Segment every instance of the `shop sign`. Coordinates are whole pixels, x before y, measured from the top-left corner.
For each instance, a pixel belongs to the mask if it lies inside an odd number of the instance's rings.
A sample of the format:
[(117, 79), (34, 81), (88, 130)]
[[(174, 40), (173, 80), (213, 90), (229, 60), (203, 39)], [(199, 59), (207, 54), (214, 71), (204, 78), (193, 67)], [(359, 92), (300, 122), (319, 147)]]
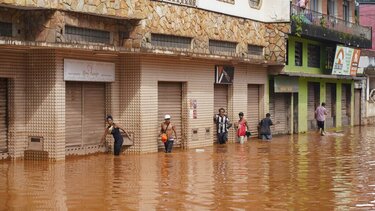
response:
[(197, 100), (195, 99), (190, 99), (190, 115), (192, 119), (197, 119)]
[(274, 89), (275, 93), (294, 93), (299, 91), (298, 78), (282, 76), (278, 76), (274, 78)]
[(234, 73), (234, 67), (232, 66), (221, 66), (217, 65), (216, 67), (215, 65), (215, 83), (218, 84), (231, 84), (233, 83)]
[(347, 75), (356, 76), (360, 57), (360, 51), (359, 49), (349, 48), (350, 47), (337, 46), (335, 56), (332, 72), (332, 75)]
[(115, 82), (115, 63), (101, 62), (90, 61), (84, 60), (64, 59), (64, 80), (69, 81), (80, 81), (103, 82)]

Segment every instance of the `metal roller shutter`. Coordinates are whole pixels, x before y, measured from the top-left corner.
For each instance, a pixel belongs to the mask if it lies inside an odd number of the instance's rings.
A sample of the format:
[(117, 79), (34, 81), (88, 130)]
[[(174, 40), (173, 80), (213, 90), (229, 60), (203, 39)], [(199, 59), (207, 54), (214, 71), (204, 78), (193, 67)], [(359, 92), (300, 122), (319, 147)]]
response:
[[(227, 111), (225, 112), (228, 113), (227, 109), (228, 107), (228, 85), (215, 84), (214, 87), (214, 115), (218, 114), (219, 113), (218, 109), (223, 108)], [(214, 140), (213, 138), (214, 143), (217, 142), (217, 128), (215, 122), (214, 124), (214, 130), (213, 135), (214, 133)], [(232, 120), (231, 120), (232, 122), (234, 121)]]
[[(173, 146), (179, 147), (181, 146), (182, 130), (182, 84), (173, 82), (159, 82), (158, 87), (158, 120), (160, 120), (160, 123), (164, 121), (164, 115), (168, 114), (171, 115), (171, 123), (175, 125), (178, 137), (178, 141)], [(163, 147), (162, 143), (159, 141), (159, 147)]]
[(66, 140), (66, 147), (75, 146), (82, 146), (82, 84), (75, 82), (66, 82), (66, 103), (65, 120), (66, 136), (65, 134)]
[(309, 84), (308, 82), (308, 128), (309, 130), (313, 130), (317, 129), (317, 124), (315, 118), (315, 111), (320, 102), (320, 84), (318, 83), (314, 83), (310, 82)]
[(290, 98), (290, 94), (282, 93), (284, 94), (278, 93), (276, 94), (275, 95), (275, 105), (274, 103), (275, 108), (274, 110), (276, 111), (272, 119), (274, 123), (279, 122), (279, 124), (274, 125), (274, 129), (273, 133), (276, 134), (285, 134), (289, 133), (289, 121), (290, 111), (289, 106)]
[(218, 110), (223, 107), (226, 111), (227, 114), (229, 112), (227, 111), (228, 105), (228, 86), (226, 85), (215, 84), (214, 87), (214, 114), (218, 114)]
[(98, 144), (105, 128), (105, 83), (90, 83), (68, 82), (66, 84), (66, 147)]
[(6, 152), (7, 150), (7, 136), (8, 131), (7, 118), (7, 80), (5, 79), (1, 79), (0, 77), (0, 152)]
[(350, 92), (350, 85), (342, 84), (342, 119), (342, 125), (345, 126), (349, 125), (350, 123), (350, 99), (350, 93), (347, 92)]
[(334, 127), (335, 123), (335, 111), (334, 107), (336, 102), (335, 101), (336, 97), (335, 99), (336, 91), (335, 93), (336, 84), (334, 84), (328, 83), (330, 84), (326, 84), (326, 99), (325, 104), (326, 102), (326, 107), (328, 115), (326, 117), (326, 128), (330, 128)]
[(99, 144), (104, 131), (105, 125), (105, 83), (83, 83), (83, 115), (84, 113), (83, 122), (83, 145), (90, 145)]
[(260, 88), (259, 90), (259, 85), (248, 85), (248, 106), (247, 113), (246, 117), (248, 122), (249, 128), (252, 133), (252, 136), (256, 136), (258, 135), (257, 126), (260, 120), (260, 116), (259, 115), (260, 111), (259, 106), (259, 94)]

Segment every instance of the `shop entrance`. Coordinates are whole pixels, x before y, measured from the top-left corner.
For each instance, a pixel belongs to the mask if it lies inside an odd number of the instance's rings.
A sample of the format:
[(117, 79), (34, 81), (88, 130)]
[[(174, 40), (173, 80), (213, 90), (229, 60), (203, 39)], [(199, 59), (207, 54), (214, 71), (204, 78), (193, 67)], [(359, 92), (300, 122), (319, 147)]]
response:
[(248, 87), (248, 101), (247, 99), (248, 104), (247, 115), (246, 120), (248, 121), (248, 125), (250, 130), (252, 134), (252, 136), (257, 137), (258, 133), (257, 126), (261, 118), (260, 113), (260, 97), (261, 85), (251, 84), (249, 84)]
[(85, 82), (66, 82), (66, 101), (65, 122), (66, 134), (66, 147), (80, 147), (88, 145), (95, 145), (99, 144), (105, 128), (105, 83)]
[(320, 102), (320, 83), (316, 82), (309, 82), (308, 85), (308, 130), (317, 130), (317, 123), (315, 119), (315, 111), (318, 106), (319, 106)]
[(342, 126), (346, 126), (350, 125), (351, 119), (351, 84), (342, 84), (342, 122)]
[[(215, 84), (214, 87), (214, 115), (218, 114), (220, 112), (218, 111), (220, 108), (224, 108), (227, 114), (229, 113), (228, 108), (228, 85), (222, 84)], [(214, 133), (213, 131), (214, 137), (214, 142), (218, 141), (217, 140), (217, 135), (216, 137), (217, 132), (217, 128), (215, 122), (214, 124)], [(232, 122), (234, 121), (232, 120), (231, 120)]]
[(336, 84), (332, 83), (327, 83), (326, 86), (326, 102), (325, 100), (327, 112), (328, 113), (326, 117), (325, 126), (327, 128), (331, 128), (336, 126)]
[[(174, 143), (174, 147), (181, 147), (182, 137), (183, 124), (182, 117), (182, 83), (176, 82), (158, 82), (158, 118), (159, 124), (158, 130), (160, 130), (160, 123), (164, 121), (164, 117), (167, 113), (171, 116), (171, 122), (175, 125), (178, 138), (177, 142)], [(163, 143), (159, 139), (159, 149), (164, 147)]]
[(279, 124), (275, 124), (272, 129), (272, 133), (275, 134), (286, 134), (290, 133), (291, 109), (290, 102), (291, 104), (291, 94), (289, 93), (276, 93), (275, 94), (273, 82), (271, 86), (270, 97), (270, 110), (271, 118), (274, 123), (279, 122)]
[(8, 83), (7, 79), (1, 78), (0, 79), (0, 152), (7, 152), (8, 150)]

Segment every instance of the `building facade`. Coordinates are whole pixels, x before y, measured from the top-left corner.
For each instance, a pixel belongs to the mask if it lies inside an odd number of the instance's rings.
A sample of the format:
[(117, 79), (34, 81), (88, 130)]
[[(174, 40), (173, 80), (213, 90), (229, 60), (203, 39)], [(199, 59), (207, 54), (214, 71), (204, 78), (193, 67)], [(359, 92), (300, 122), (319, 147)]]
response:
[(375, 121), (375, 91), (373, 91), (375, 88), (375, 69), (374, 71), (375, 63), (375, 44), (374, 40), (375, 34), (375, 20), (372, 18), (373, 12), (375, 9), (375, 2), (367, 0), (367, 1), (363, 0), (359, 1), (359, 5), (358, 10), (359, 20), (360, 24), (367, 26), (372, 27), (372, 47), (365, 50), (361, 53), (360, 67), (361, 71), (366, 78), (366, 79), (363, 83), (365, 90), (364, 108), (365, 110), (362, 120), (364, 124), (373, 124)]
[[(328, 112), (326, 123), (326, 128), (339, 127), (353, 125), (359, 125), (361, 121), (361, 103), (364, 96), (364, 89), (357, 85), (363, 78), (356, 75), (360, 49), (371, 47), (371, 29), (355, 23), (355, 1), (348, 1), (311, 0), (306, 6), (297, 1), (291, 2), (291, 32), (287, 39), (287, 59), (285, 69), (281, 72), (274, 73), (271, 82), (270, 99), (274, 99), (270, 104), (270, 110), (274, 112), (274, 119), (281, 122), (279, 128), (275, 128), (277, 132), (283, 133), (304, 132), (317, 129), (314, 111), (324, 101)], [(344, 66), (349, 72), (343, 71)], [(281, 108), (286, 112), (279, 112)], [(349, 70), (355, 70), (351, 74)], [(344, 58), (344, 51), (347, 56)], [(357, 62), (353, 62), (355, 57)]]
[[(0, 142), (1, 158), (21, 158), (25, 156), (61, 160), (70, 155), (78, 155), (107, 151), (99, 143), (105, 127), (105, 116), (110, 113), (117, 123), (124, 126), (132, 135), (133, 143), (127, 143), (125, 151), (129, 153), (156, 152), (162, 146), (158, 136), (160, 124), (165, 114), (170, 114), (178, 129), (179, 138), (175, 147), (189, 148), (213, 145), (215, 128), (212, 118), (219, 108), (226, 108), (228, 116), (235, 122), (238, 112), (244, 112), (248, 119), (252, 130), (256, 135), (256, 125), (268, 110), (269, 100), (268, 92), (269, 88), (268, 73), (283, 68), (285, 61), (285, 39), (289, 29), (289, 1), (280, 1), (276, 4), (268, 1), (215, 1), (182, 1), (177, 0), (153, 1), (148, 0), (134, 1), (113, 0), (108, 2), (92, 1), (0, 1), (0, 91), (1, 97)], [(234, 139), (234, 131), (230, 130), (230, 140)], [(113, 140), (108, 136), (109, 143)]]

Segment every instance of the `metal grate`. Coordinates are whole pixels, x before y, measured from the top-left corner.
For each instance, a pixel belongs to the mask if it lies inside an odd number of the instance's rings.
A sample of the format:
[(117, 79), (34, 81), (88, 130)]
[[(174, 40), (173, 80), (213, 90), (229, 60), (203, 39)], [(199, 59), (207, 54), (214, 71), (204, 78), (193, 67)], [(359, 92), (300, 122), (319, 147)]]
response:
[(308, 44), (308, 67), (314, 67), (319, 68), (320, 66), (320, 46), (316, 45)]
[(249, 3), (251, 7), (255, 8), (259, 8), (261, 1), (262, 0), (249, 0)]
[(196, 0), (155, 0), (158, 1), (167, 2), (175, 4), (185, 5), (190, 6), (196, 6)]
[(295, 66), (302, 66), (303, 60), (302, 58), (303, 54), (302, 55), (303, 51), (303, 44), (300, 42), (295, 42)]
[(222, 52), (229, 53), (236, 53), (236, 51), (237, 43), (225, 41), (209, 40), (209, 49), (211, 53), (224, 53)]
[(235, 4), (235, 0), (217, 0), (220, 1), (231, 4)]
[(83, 28), (71, 26), (65, 26), (65, 33), (67, 41), (76, 42), (86, 42), (99, 43), (110, 44), (110, 32), (100, 30)]
[(0, 36), (12, 37), (12, 23), (0, 22)]
[(248, 46), (248, 54), (251, 55), (259, 56), (263, 56), (263, 51), (264, 47), (263, 46), (249, 45)]
[(152, 34), (151, 37), (151, 44), (156, 47), (167, 48), (189, 49), (191, 49), (191, 44), (192, 38), (186, 37), (169, 35), (159, 34)]

